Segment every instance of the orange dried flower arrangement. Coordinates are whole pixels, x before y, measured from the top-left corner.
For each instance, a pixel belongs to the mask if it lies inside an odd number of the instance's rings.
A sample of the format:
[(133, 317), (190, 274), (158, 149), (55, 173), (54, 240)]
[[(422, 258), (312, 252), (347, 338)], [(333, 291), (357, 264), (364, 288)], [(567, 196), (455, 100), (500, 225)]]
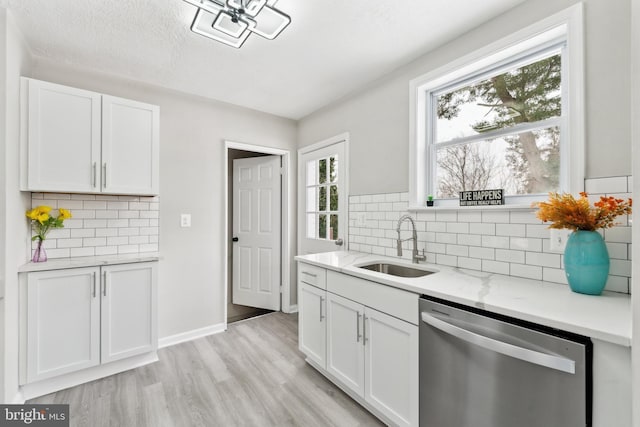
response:
[(580, 198), (576, 199), (570, 194), (549, 193), (549, 202), (536, 202), (531, 206), (539, 208), (536, 216), (544, 222), (553, 222), (548, 228), (593, 231), (602, 228), (609, 228), (615, 225), (614, 221), (617, 216), (632, 214), (632, 199), (626, 200), (601, 196), (600, 200), (591, 205), (586, 192), (580, 192)]

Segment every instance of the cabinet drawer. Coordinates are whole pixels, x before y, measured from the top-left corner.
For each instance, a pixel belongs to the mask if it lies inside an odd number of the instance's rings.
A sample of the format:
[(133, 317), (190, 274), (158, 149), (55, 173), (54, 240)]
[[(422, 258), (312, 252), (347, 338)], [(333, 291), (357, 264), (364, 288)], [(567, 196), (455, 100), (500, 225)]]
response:
[(337, 294), (382, 312), (411, 323), (415, 325), (419, 325), (418, 312), (418, 307), (419, 295), (395, 288), (333, 271), (327, 271), (326, 286), (327, 291)]
[(322, 289), (326, 289), (326, 269), (312, 265), (303, 263), (298, 263), (298, 279), (299, 283), (305, 283), (309, 285), (315, 286)]

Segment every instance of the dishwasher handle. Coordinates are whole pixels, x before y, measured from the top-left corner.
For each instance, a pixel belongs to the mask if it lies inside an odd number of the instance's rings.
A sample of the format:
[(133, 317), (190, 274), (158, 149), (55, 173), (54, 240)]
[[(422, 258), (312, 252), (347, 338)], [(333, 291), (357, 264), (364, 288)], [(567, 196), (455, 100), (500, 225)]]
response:
[(575, 375), (575, 361), (565, 358), (528, 349), (497, 340), (478, 334), (451, 324), (429, 314), (423, 311), (421, 314), (422, 321), (443, 332), (456, 337), (467, 342), (501, 354), (545, 367)]

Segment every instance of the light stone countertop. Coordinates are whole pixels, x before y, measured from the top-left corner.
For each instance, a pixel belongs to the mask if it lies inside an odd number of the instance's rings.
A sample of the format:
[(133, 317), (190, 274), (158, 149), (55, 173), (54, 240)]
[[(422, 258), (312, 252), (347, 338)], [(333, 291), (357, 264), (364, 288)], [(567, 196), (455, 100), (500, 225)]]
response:
[[(631, 312), (630, 295), (605, 291), (601, 296), (592, 296), (575, 293), (566, 285), (431, 264), (413, 264), (403, 259), (354, 252), (337, 251), (294, 257), (298, 261), (303, 262), (409, 291), (434, 297), (539, 324), (627, 347), (631, 347)], [(405, 265), (438, 272), (419, 278), (403, 278), (358, 268), (358, 266), (376, 262), (386, 262)]]
[(36, 263), (30, 262), (19, 267), (18, 272), (22, 273), (27, 272), (46, 271), (75, 268), (101, 266), (134, 263), (154, 261), (160, 260), (160, 253), (152, 252), (147, 253), (138, 253), (114, 255), (94, 256), (67, 258), (52, 259), (45, 262)]

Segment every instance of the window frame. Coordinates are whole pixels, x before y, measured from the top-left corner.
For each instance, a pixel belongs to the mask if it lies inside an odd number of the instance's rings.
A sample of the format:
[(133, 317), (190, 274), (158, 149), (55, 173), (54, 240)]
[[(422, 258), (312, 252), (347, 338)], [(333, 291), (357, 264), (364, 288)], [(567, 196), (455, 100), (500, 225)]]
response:
[[(578, 192), (584, 189), (584, 70), (582, 28), (582, 5), (578, 4), (541, 21), (433, 71), (410, 81), (410, 141), (409, 194), (410, 210), (431, 209), (424, 206), (427, 194), (435, 194), (434, 141), (435, 129), (433, 121), (434, 98), (432, 94), (442, 93), (448, 88), (459, 87), (466, 82), (474, 81), (485, 75), (492, 75), (530, 57), (562, 46), (562, 111), (559, 123), (561, 128), (561, 165), (560, 192)], [(530, 206), (531, 202), (546, 199), (546, 195), (514, 195), (505, 197), (505, 205), (513, 207)], [(436, 199), (436, 206), (448, 208), (459, 208), (457, 199)], [(492, 209), (501, 208), (491, 206), (481, 209)]]

